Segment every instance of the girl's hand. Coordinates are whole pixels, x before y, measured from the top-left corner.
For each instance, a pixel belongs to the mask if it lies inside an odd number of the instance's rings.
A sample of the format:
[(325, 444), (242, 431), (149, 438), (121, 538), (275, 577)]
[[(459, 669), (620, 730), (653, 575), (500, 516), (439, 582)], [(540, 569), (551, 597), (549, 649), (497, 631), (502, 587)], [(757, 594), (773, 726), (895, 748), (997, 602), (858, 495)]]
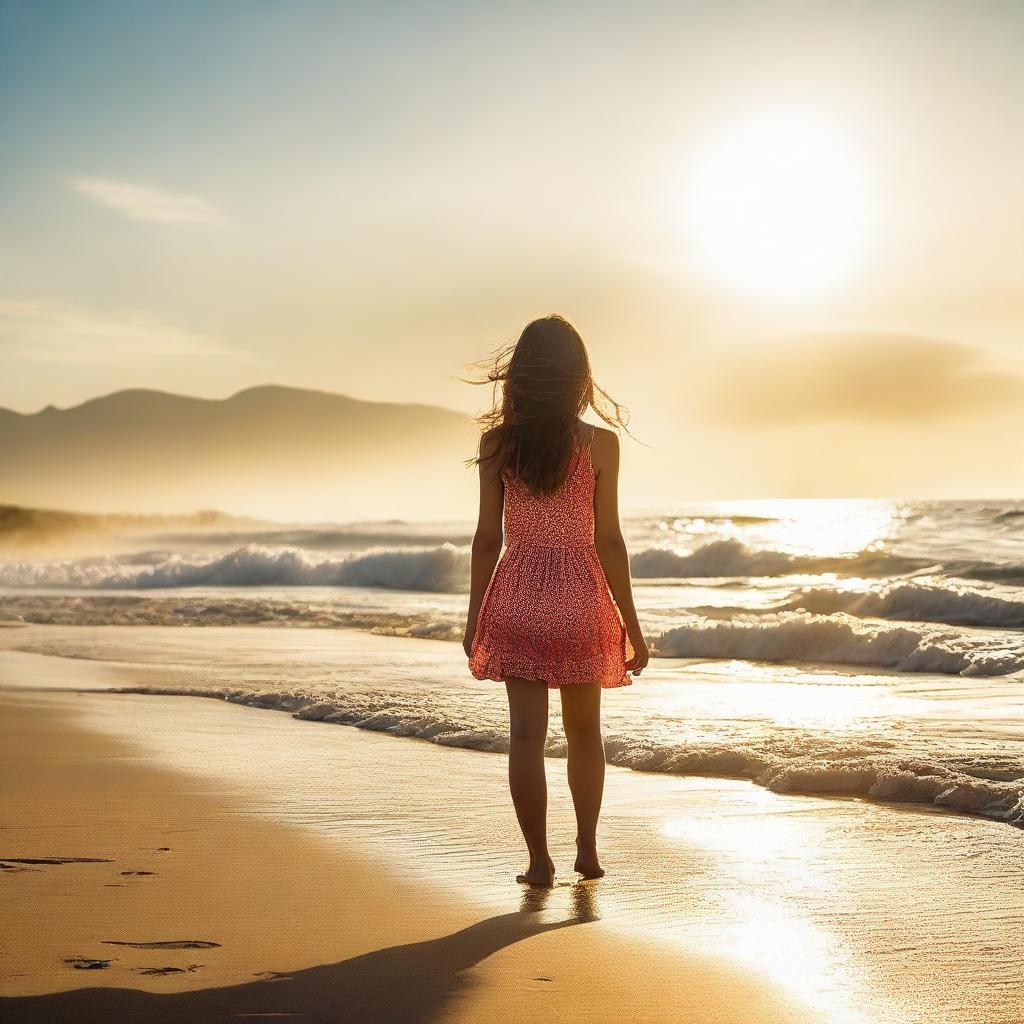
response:
[(634, 651), (634, 656), (626, 662), (626, 669), (630, 671), (638, 677), (647, 666), (650, 656), (648, 645), (642, 635), (635, 638), (630, 637), (630, 642)]
[(475, 632), (475, 623), (467, 624), (464, 636), (463, 648), (467, 658), (471, 656), (472, 643)]

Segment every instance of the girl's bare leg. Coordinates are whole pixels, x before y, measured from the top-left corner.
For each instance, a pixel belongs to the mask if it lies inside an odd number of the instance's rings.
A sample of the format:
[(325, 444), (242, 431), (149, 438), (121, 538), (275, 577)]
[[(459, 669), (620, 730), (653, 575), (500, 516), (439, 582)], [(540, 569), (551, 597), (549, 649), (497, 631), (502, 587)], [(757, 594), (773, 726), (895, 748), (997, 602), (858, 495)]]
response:
[(560, 691), (563, 720), (568, 749), (568, 781), (574, 804), (577, 822), (577, 856), (574, 869), (586, 878), (598, 878), (605, 874), (598, 857), (596, 835), (603, 794), (605, 771), (605, 757), (600, 717), (602, 687), (596, 684), (561, 686)]
[(549, 887), (553, 884), (554, 866), (548, 852), (546, 826), (547, 794), (544, 759), (548, 714), (548, 687), (546, 683), (534, 680), (506, 679), (510, 716), (509, 784), (518, 820), (528, 848), (530, 860), (528, 870), (517, 877), (517, 881)]

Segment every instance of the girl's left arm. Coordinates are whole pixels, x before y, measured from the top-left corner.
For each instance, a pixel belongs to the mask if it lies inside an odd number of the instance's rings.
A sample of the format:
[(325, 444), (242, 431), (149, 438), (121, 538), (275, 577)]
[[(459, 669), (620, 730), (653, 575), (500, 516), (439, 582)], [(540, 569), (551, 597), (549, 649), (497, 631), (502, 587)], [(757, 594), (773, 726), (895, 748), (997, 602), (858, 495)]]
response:
[[(482, 601), (500, 554), (503, 539), (502, 520), (504, 487), (494, 458), (485, 458), (479, 465), (480, 492), (478, 522), (472, 544), (470, 597), (464, 641), (465, 654), (469, 657)], [(481, 444), (481, 454), (486, 456), (490, 450), (486, 437)]]

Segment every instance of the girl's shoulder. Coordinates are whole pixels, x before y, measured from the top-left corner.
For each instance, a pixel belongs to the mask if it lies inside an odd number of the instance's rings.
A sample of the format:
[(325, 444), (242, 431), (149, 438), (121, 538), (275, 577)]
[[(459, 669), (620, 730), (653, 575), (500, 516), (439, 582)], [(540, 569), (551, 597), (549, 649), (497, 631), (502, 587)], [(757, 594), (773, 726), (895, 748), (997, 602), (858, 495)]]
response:
[(618, 433), (611, 429), (589, 424), (584, 425), (589, 428), (592, 446), (597, 451), (610, 452), (618, 449), (619, 441)]
[(480, 455), (490, 455), (494, 453), (497, 448), (500, 431), (497, 427), (491, 427), (482, 433), (479, 440)]
[(615, 431), (604, 427), (590, 426), (591, 434), (591, 458), (595, 471), (599, 475), (602, 469), (611, 468), (617, 465), (619, 454), (619, 437)]

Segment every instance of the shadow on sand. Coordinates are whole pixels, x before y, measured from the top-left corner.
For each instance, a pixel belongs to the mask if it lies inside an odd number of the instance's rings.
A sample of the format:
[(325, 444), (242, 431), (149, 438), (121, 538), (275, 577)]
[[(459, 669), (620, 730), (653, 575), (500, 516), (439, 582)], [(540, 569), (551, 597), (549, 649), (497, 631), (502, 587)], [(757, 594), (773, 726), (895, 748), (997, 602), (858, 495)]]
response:
[(212, 1024), (249, 1019), (291, 1020), (321, 1024), (348, 1022), (379, 1022), (383, 1024), (429, 1024), (451, 1000), (469, 991), (475, 982), (465, 971), (499, 950), (534, 935), (596, 920), (595, 886), (583, 882), (571, 888), (570, 918), (549, 922), (542, 918), (551, 890), (525, 889), (520, 910), (491, 917), (454, 933), (431, 940), (386, 948), (338, 962), (222, 988), (166, 994), (144, 992), (132, 989), (95, 987), (38, 996), (0, 998), (0, 1018), (7, 1024), (73, 1022), (77, 1024)]

